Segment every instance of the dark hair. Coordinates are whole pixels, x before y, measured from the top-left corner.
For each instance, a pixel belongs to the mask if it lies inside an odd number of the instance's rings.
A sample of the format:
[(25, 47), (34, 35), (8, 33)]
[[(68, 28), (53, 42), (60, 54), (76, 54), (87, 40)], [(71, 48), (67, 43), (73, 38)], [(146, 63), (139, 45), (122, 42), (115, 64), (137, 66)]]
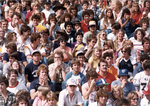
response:
[(28, 98), (24, 95), (19, 95), (16, 100), (16, 106), (19, 106), (19, 104), (21, 101), (25, 101), (27, 104), (27, 106), (29, 106), (29, 102)]
[(131, 47), (130, 47), (127, 45), (123, 47), (122, 50), (125, 49), (125, 50), (128, 54), (130, 57), (131, 53)]
[(13, 18), (16, 14), (17, 18), (18, 16), (20, 20), (21, 16), (19, 13), (15, 12), (14, 13), (12, 16)]
[(146, 69), (150, 69), (150, 60), (145, 60), (143, 64), (143, 69), (146, 70)]
[(13, 38), (13, 37), (17, 35), (15, 32), (9, 32), (6, 37), (6, 43), (12, 42)]
[(18, 52), (15, 52), (8, 54), (8, 58), (12, 57), (16, 59), (17, 61), (18, 59)]
[(78, 32), (75, 34), (75, 38), (77, 38), (78, 35), (81, 35), (83, 38), (83, 33), (82, 32)]
[(73, 27), (73, 25), (71, 21), (67, 22), (66, 21), (64, 26), (66, 30), (66, 28), (69, 24), (70, 25)]
[(114, 23), (110, 26), (114, 29), (117, 30), (121, 29), (121, 25), (117, 22), (118, 23)]
[(38, 68), (37, 72), (36, 72), (38, 77), (39, 77), (41, 70), (46, 70), (47, 72), (47, 76), (48, 74), (48, 69), (46, 65), (45, 64), (41, 64)]
[(129, 106), (129, 101), (126, 99), (119, 99), (115, 101), (116, 105), (117, 106), (123, 106), (124, 105)]
[(46, 22), (50, 25), (51, 24), (50, 21), (51, 19), (55, 19), (56, 23), (57, 22), (56, 15), (54, 14), (50, 14), (48, 18), (48, 22)]
[(8, 79), (12, 73), (16, 74), (18, 77), (18, 71), (15, 69), (10, 69), (8, 73)]
[(32, 98), (30, 97), (30, 93), (25, 89), (21, 89), (23, 90), (19, 90), (16, 94), (16, 100), (21, 96), (23, 95), (24, 96), (28, 99)]
[(46, 29), (42, 31), (41, 32), (42, 35), (43, 33), (49, 35), (49, 31), (50, 30)]
[(63, 52), (59, 51), (56, 51), (54, 54), (55, 57), (55, 54), (60, 55), (62, 59), (64, 59)]
[(94, 15), (94, 11), (91, 9), (87, 10), (89, 12), (90, 16), (91, 14)]
[(66, 2), (69, 6), (70, 5), (70, 1), (66, 0), (64, 0), (63, 2), (63, 6)]
[(42, 38), (41, 37), (39, 33), (32, 33), (31, 38), (30, 37), (31, 43), (32, 43), (38, 39), (38, 38)]
[(89, 70), (91, 71), (87, 71), (86, 78), (87, 81), (91, 78), (89, 77), (96, 78), (98, 77), (98, 74), (95, 72), (97, 71)]
[(70, 18), (70, 22), (72, 17), (70, 13), (64, 13), (61, 17), (60, 22), (61, 20), (61, 23), (65, 22), (65, 18), (67, 17)]
[(22, 36), (23, 32), (27, 32), (29, 29), (31, 31), (30, 27), (27, 25), (22, 25), (21, 28), (21, 34)]
[(130, 15), (130, 10), (127, 8), (125, 8), (122, 13), (121, 19), (123, 17), (124, 15), (125, 14)]
[(150, 56), (148, 54), (144, 54), (140, 56), (140, 61), (142, 62), (146, 60), (150, 60)]
[(107, 64), (107, 61), (103, 58), (101, 58), (98, 64), (99, 67), (101, 63), (102, 62), (103, 62)]
[(85, 4), (89, 5), (89, 2), (86, 0), (84, 2), (83, 0), (82, 6)]
[(76, 9), (74, 10), (78, 11), (77, 6), (73, 5), (70, 6), (70, 11)]
[(142, 28), (142, 24), (145, 23), (146, 23), (148, 28), (149, 22), (148, 18), (142, 18), (140, 21), (140, 25)]
[(88, 10), (84, 11), (83, 11), (82, 15), (83, 19), (85, 15), (91, 16), (90, 15), (88, 11)]
[(35, 19), (39, 21), (41, 21), (41, 16), (40, 16), (36, 14), (34, 14), (31, 18), (31, 20)]
[(149, 42), (150, 44), (150, 39), (148, 37), (144, 37), (142, 41), (142, 46), (145, 42)]
[(145, 32), (141, 29), (137, 29), (134, 34), (134, 37), (137, 41), (137, 35), (138, 31), (140, 31), (142, 35), (142, 39), (145, 35)]
[(75, 59), (74, 58), (71, 62), (71, 66), (72, 68), (73, 64), (76, 64), (80, 65), (80, 64), (79, 60)]
[(17, 48), (16, 43), (12, 42), (8, 42), (10, 43), (6, 44), (6, 48), (9, 48), (13, 51), (11, 52), (16, 52), (17, 50)]
[(103, 58), (106, 59), (106, 57), (110, 57), (113, 58), (113, 53), (111, 52), (106, 52), (103, 54)]
[(7, 88), (9, 84), (8, 81), (8, 80), (3, 74), (0, 78), (0, 83), (4, 82), (6, 86)]
[(104, 89), (99, 89), (96, 94), (96, 101), (99, 101), (99, 97), (107, 97), (108, 99), (109, 96), (108, 91)]

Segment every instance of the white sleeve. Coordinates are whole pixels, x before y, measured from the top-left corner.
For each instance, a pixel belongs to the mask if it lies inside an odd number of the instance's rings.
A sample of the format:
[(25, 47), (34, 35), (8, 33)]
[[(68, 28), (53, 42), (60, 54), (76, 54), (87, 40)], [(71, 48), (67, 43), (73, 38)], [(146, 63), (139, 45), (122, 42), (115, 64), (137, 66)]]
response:
[[(140, 75), (142, 74), (139, 73), (137, 74), (136, 74), (133, 80), (133, 83), (137, 90), (137, 88), (141, 87), (140, 86), (140, 78), (141, 80)], [(138, 89), (138, 90), (139, 90), (139, 89)]]
[(30, 50), (28, 46), (25, 46), (24, 50), (25, 56), (30, 55), (31, 55), (31, 54)]
[(65, 98), (65, 97), (63, 93), (65, 92), (61, 91), (59, 95), (58, 106), (64, 106), (65, 104), (65, 100), (64, 102)]

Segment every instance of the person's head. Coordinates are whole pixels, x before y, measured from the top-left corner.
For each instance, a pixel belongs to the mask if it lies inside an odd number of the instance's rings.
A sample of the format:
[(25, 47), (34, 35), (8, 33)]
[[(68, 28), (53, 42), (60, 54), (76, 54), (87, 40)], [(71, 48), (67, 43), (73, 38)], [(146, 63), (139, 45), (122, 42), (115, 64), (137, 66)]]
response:
[(30, 34), (31, 34), (31, 30), (29, 26), (27, 25), (22, 25), (21, 28), (21, 35), (23, 35), (25, 39), (29, 38)]
[(71, 21), (67, 21), (69, 22), (65, 22), (64, 28), (65, 26), (65, 31), (69, 33), (72, 31), (73, 27), (73, 25)]
[(77, 85), (76, 81), (74, 80), (76, 79), (70, 78), (67, 80), (66, 88), (69, 94), (69, 95), (73, 95), (75, 92)]
[(150, 60), (145, 60), (143, 63), (143, 67), (144, 71), (150, 72)]
[(28, 98), (24, 95), (20, 95), (20, 97), (19, 95), (16, 101), (16, 106), (29, 106), (29, 102)]
[(130, 10), (127, 8), (125, 8), (122, 13), (122, 16), (121, 17), (125, 19), (129, 19), (130, 17)]
[(106, 17), (112, 19), (114, 19), (113, 12), (111, 8), (108, 8), (106, 11)]
[(15, 12), (12, 17), (12, 23), (13, 23), (17, 24), (21, 18), (21, 15), (19, 13)]
[(63, 23), (63, 22), (67, 22), (71, 21), (72, 17), (70, 13), (64, 13), (61, 17), (60, 21)]
[(137, 40), (142, 40), (145, 35), (145, 32), (141, 29), (137, 29), (134, 34), (134, 38)]
[(0, 39), (4, 39), (5, 32), (1, 27), (0, 30)]
[(120, 69), (118, 74), (118, 78), (119, 78), (121, 82), (125, 80), (126, 81), (127, 81), (129, 77), (130, 77), (128, 73), (129, 71), (126, 69)]
[(142, 54), (140, 57), (140, 62), (142, 63), (146, 60), (150, 60), (150, 56), (147, 54)]
[(98, 34), (99, 35), (100, 33), (100, 39), (105, 40), (107, 39), (107, 36), (105, 30), (101, 30)]
[(62, 62), (64, 58), (63, 55), (64, 54), (60, 51), (56, 51), (54, 54), (54, 62), (61, 61)]
[(97, 41), (97, 38), (95, 36), (91, 35), (89, 35), (91, 36), (87, 38), (86, 44), (91, 46), (94, 47)]
[(17, 51), (17, 47), (15, 42), (8, 42), (10, 43), (6, 44), (6, 50), (8, 54), (12, 53)]
[(148, 37), (144, 37), (142, 41), (142, 44), (144, 49), (149, 50), (150, 48), (150, 39)]
[(83, 38), (83, 33), (79, 32), (78, 31), (75, 35), (75, 37), (77, 41), (77, 42), (81, 43)]
[(44, 8), (47, 10), (51, 9), (50, 8), (51, 3), (46, 1), (44, 4)]
[(8, 27), (8, 21), (6, 19), (2, 19), (0, 22), (1, 24), (1, 28), (5, 31), (7, 31)]
[(116, 100), (116, 106), (130, 106), (128, 100), (123, 98)]
[(44, 29), (46, 30), (42, 30), (40, 34), (41, 36), (41, 42), (48, 41), (49, 35), (49, 29)]
[(89, 2), (85, 0), (84, 2), (83, 0), (82, 6), (83, 10), (87, 10), (89, 5)]
[(17, 83), (18, 71), (14, 69), (10, 69), (8, 73), (8, 77), (9, 83), (13, 83), (13, 84)]
[(40, 78), (44, 78), (48, 76), (48, 69), (46, 65), (45, 64), (41, 64), (38, 68), (37, 72), (36, 72), (38, 77)]
[(94, 21), (89, 21), (89, 31), (93, 32), (92, 33), (96, 31), (97, 25), (96, 27), (96, 22)]
[(95, 47), (92, 53), (92, 56), (97, 59), (101, 59), (100, 58), (102, 55), (102, 49), (98, 47)]
[(86, 10), (89, 12), (90, 16), (90, 18), (88, 19), (93, 20), (94, 18), (94, 11), (91, 9)]
[(67, 9), (63, 6), (63, 4), (58, 3), (58, 5), (57, 3), (53, 9), (55, 11), (56, 15), (57, 16), (61, 16), (63, 14), (63, 10)]
[(150, 85), (148, 85), (143, 91), (143, 93), (146, 97), (149, 102), (150, 100)]
[(64, 47), (66, 46), (67, 40), (66, 41), (65, 37), (60, 37), (59, 40), (59, 46)]
[(68, 0), (64, 0), (63, 3), (64, 7), (67, 8), (70, 6), (70, 1)]
[(8, 80), (3, 74), (0, 78), (0, 92), (2, 92), (6, 91), (6, 89), (8, 86), (9, 85)]
[(18, 73), (22, 74), (22, 68), (20, 63), (18, 63), (20, 62), (16, 60), (11, 63), (11, 68), (17, 70), (18, 72)]
[(17, 42), (17, 36), (15, 32), (9, 32), (6, 37), (6, 41), (7, 43), (12, 42)]
[(33, 42), (35, 45), (39, 45), (40, 43), (40, 39), (41, 37), (39, 33), (32, 33), (30, 39), (32, 44)]
[(100, 71), (104, 73), (108, 72), (107, 71), (107, 69), (108, 65), (106, 60), (102, 58), (101, 57), (99, 64), (98, 63), (99, 69)]
[(13, 52), (13, 53), (8, 54), (9, 62), (11, 63), (15, 61), (16, 60), (18, 60), (18, 53), (17, 52)]
[(87, 72), (86, 75), (86, 80), (89, 82), (93, 81), (91, 80), (96, 80), (97, 76), (98, 78), (98, 73), (97, 75), (96, 71), (91, 70)]
[(104, 49), (103, 47), (103, 51), (110, 49), (113, 49), (111, 50), (115, 51), (115, 47), (113, 41), (111, 40), (106, 40), (103, 45)]
[(130, 56), (131, 54), (131, 47), (127, 46), (124, 46), (121, 50), (121, 51), (123, 55), (123, 57)]
[(55, 23), (56, 25), (57, 20), (55, 14), (50, 14), (48, 20), (47, 24), (48, 22), (49, 26), (51, 23)]
[(120, 32), (121, 26), (118, 22), (116, 22), (112, 24), (111, 27), (112, 32), (116, 33), (114, 34), (118, 33), (119, 30)]
[(32, 3), (31, 2), (31, 6), (33, 10), (33, 11), (38, 10), (39, 10), (40, 6), (40, 4), (36, 1)]
[(96, 100), (98, 103), (99, 104), (103, 106), (104, 105), (105, 106), (107, 101), (109, 97), (108, 91), (103, 89), (99, 89), (96, 94)]
[(32, 23), (34, 27), (38, 25), (41, 20), (41, 16), (37, 15), (39, 14), (35, 14), (31, 16)]
[(113, 62), (113, 53), (111, 52), (106, 52), (103, 54), (103, 58), (107, 61), (108, 67), (112, 66)]
[(116, 35), (117, 35), (117, 39), (119, 40), (123, 40), (125, 34), (124, 30), (120, 29), (119, 29)]
[(124, 98), (122, 87), (119, 85), (116, 85), (112, 86), (111, 90), (112, 88), (111, 92), (112, 90), (112, 94), (111, 95), (114, 100), (115, 100), (119, 99)]
[(138, 106), (138, 103), (139, 97), (137, 93), (137, 92), (132, 91), (134, 92), (129, 92), (128, 96), (127, 97), (127, 98), (129, 102), (130, 106)]
[(9, 18), (12, 19), (12, 17), (15, 11), (14, 12), (14, 8), (9, 8), (8, 13)]
[(48, 101), (49, 106), (56, 106), (57, 102), (57, 95), (53, 92), (51, 91), (50, 90), (46, 96)]
[(16, 3), (16, 0), (8, 0), (7, 4), (10, 8), (11, 7)]
[(76, 15), (78, 10), (77, 7), (78, 6), (72, 5), (70, 7), (70, 12), (72, 15)]
[(111, 8), (115, 11), (121, 11), (122, 7), (122, 3), (118, 0), (114, 0), (116, 1), (112, 1), (111, 5), (112, 3), (112, 7)]
[(96, 81), (96, 88), (97, 86), (96, 90), (102, 89), (107, 90), (108, 90), (107, 87), (108, 84), (109, 86), (109, 83), (107, 83), (105, 78), (102, 78)]
[(150, 8), (150, 1), (149, 0), (145, 0), (144, 3), (144, 7)]
[(26, 89), (23, 89), (19, 90), (16, 94), (16, 101), (20, 96), (24, 95), (22, 96), (25, 96), (29, 101), (31, 97), (30, 98), (30, 94)]
[(123, 46), (127, 46), (131, 48), (132, 50), (133, 46), (133, 42), (130, 40), (126, 40), (123, 42)]
[(90, 15), (88, 11), (88, 10), (84, 11), (83, 10), (82, 17), (84, 21), (85, 19), (85, 22), (89, 22), (89, 19)]
[(34, 51), (32, 54), (32, 58), (33, 62), (39, 63), (41, 59), (41, 53), (38, 51)]
[(81, 65), (85, 62), (85, 58), (84, 54), (85, 54), (83, 50), (78, 50), (76, 54), (76, 59), (79, 60), (79, 61)]
[(40, 98), (45, 97), (45, 99), (47, 94), (50, 90), (51, 89), (47, 86), (39, 86), (37, 92), (38, 90), (38, 97)]
[(149, 22), (148, 18), (142, 18), (140, 21), (140, 26), (141, 26), (143, 30), (147, 30), (148, 26), (149, 26)]
[(132, 12), (142, 13), (141, 12), (141, 11), (138, 3), (133, 3), (132, 8)]
[(80, 69), (79, 71), (80, 67), (80, 63), (79, 60), (75, 59), (74, 58), (71, 62), (71, 66), (73, 70), (75, 73), (79, 73)]
[(15, 12), (19, 13), (19, 15), (22, 11), (22, 5), (20, 3), (16, 3), (13, 7)]

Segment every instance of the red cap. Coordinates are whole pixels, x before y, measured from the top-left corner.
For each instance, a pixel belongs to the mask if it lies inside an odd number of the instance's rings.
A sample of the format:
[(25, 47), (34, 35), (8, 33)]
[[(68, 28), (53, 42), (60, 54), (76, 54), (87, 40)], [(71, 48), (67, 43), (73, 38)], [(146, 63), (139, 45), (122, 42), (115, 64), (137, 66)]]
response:
[(150, 85), (148, 85), (143, 92), (143, 94), (148, 95), (150, 95)]

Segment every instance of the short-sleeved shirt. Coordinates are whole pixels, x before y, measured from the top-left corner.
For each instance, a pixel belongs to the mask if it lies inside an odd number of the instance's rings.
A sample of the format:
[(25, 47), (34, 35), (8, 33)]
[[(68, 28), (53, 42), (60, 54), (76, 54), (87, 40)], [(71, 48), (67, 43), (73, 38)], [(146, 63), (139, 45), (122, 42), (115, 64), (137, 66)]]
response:
[(0, 106), (10, 106), (15, 103), (16, 99), (15, 95), (12, 93), (8, 91), (7, 92), (7, 98), (5, 102), (5, 100), (1, 94), (0, 92)]
[[(135, 91), (135, 86), (131, 83), (127, 81), (127, 83), (123, 89), (124, 96), (127, 97), (128, 93), (134, 91)], [(116, 80), (111, 83), (111, 87), (113, 87), (115, 85), (120, 85), (121, 87), (121, 83), (120, 80)]]
[(64, 90), (60, 92), (59, 97), (58, 106), (70, 106), (79, 105), (83, 104), (83, 100), (80, 92), (79, 91), (75, 91), (75, 92), (72, 98), (72, 102), (70, 99), (70, 97), (68, 92), (65, 88)]
[(34, 65), (32, 61), (31, 63), (27, 64), (27, 66), (25, 68), (25, 75), (28, 75), (28, 81), (31, 82), (36, 79), (37, 79), (37, 75), (36, 72), (38, 68), (38, 66), (39, 66), (43, 63), (39, 63), (38, 65)]
[[(35, 91), (37, 91), (39, 86), (40, 86), (39, 81), (39, 79), (35, 79), (37, 80), (32, 81), (30, 86), (30, 90), (35, 89)], [(49, 81), (48, 80), (48, 84), (50, 88), (50, 91), (51, 89), (54, 93), (55, 91), (55, 85)]]
[(114, 75), (117, 80), (118, 74), (118, 68), (114, 65), (111, 66), (111, 67), (107, 69), (107, 71)]
[[(114, 80), (116, 80), (115, 76), (112, 74), (108, 72), (107, 73), (105, 77), (102, 77), (99, 73), (100, 71), (97, 73), (99, 74), (97, 79), (97, 80), (103, 78), (105, 78), (107, 83), (111, 84)], [(111, 85), (107, 85), (107, 89), (109, 93), (111, 90)]]
[[(17, 54), (18, 52), (18, 59), (16, 60), (21, 61), (23, 61), (21, 62), (27, 61), (25, 54), (23, 52), (19, 52), (18, 50)], [(8, 53), (4, 53), (3, 60), (5, 61), (9, 61), (9, 58)]]

